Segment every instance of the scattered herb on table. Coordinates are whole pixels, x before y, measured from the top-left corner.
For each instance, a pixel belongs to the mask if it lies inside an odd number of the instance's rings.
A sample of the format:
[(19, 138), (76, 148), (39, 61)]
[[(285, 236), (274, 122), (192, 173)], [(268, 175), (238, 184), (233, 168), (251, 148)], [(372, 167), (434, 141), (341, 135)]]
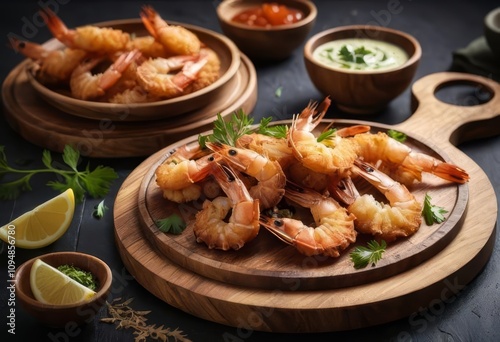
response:
[(111, 303), (106, 302), (108, 313), (110, 317), (101, 318), (100, 322), (116, 324), (116, 329), (133, 329), (135, 337), (134, 341), (137, 342), (145, 341), (149, 338), (164, 341), (169, 341), (172, 337), (174, 341), (187, 342), (191, 342), (183, 332), (177, 328), (173, 331), (169, 328), (165, 328), (164, 325), (148, 325), (146, 315), (152, 311), (136, 311), (128, 305), (133, 301), (133, 297), (120, 303), (121, 298), (115, 298)]
[(280, 98), (282, 94), (283, 87), (281, 86), (280, 86), (276, 89), (275, 93), (275, 97)]
[(66, 145), (63, 152), (62, 156), (66, 169), (55, 168), (50, 151), (46, 150), (43, 151), (42, 161), (45, 167), (40, 169), (19, 169), (9, 166), (4, 150), (5, 146), (0, 146), (0, 179), (7, 174), (23, 175), (18, 179), (0, 184), (0, 199), (15, 199), (24, 191), (31, 190), (30, 180), (35, 174), (52, 173), (58, 177), (58, 181), (50, 181), (46, 184), (53, 189), (63, 192), (69, 188), (73, 189), (77, 202), (81, 202), (87, 191), (92, 197), (96, 198), (105, 196), (109, 191), (112, 181), (118, 178), (117, 173), (111, 168), (100, 165), (91, 171), (88, 163), (86, 167), (83, 171), (78, 170), (78, 163), (80, 159), (80, 152), (69, 145)]
[(432, 198), (426, 193), (424, 200), (424, 203), (422, 211), (422, 215), (427, 225), (431, 225), (435, 223), (441, 223), (445, 221), (446, 219), (443, 214), (449, 212), (442, 207), (440, 207), (432, 204), (431, 201)]
[(83, 285), (96, 292), (98, 285), (96, 280), (92, 273), (83, 270), (77, 267), (68, 264), (64, 264), (57, 267), (57, 269), (74, 280)]
[(382, 255), (385, 251), (387, 245), (385, 241), (381, 240), (380, 245), (377, 241), (373, 240), (367, 243), (368, 247), (361, 246), (357, 246), (350, 254), (351, 259), (354, 263), (354, 267), (357, 269), (363, 268), (371, 264), (375, 266), (378, 261), (382, 258)]
[(180, 216), (176, 214), (173, 214), (168, 217), (163, 219), (161, 219), (156, 221), (156, 224), (160, 231), (173, 234), (178, 235), (182, 233), (186, 227), (186, 223), (184, 221)]
[(105, 205), (104, 200), (103, 200), (94, 208), (93, 215), (93, 216), (99, 219), (101, 219), (109, 208)]
[(406, 141), (407, 137), (406, 134), (393, 129), (389, 129), (387, 132), (387, 135), (392, 138), (402, 143)]

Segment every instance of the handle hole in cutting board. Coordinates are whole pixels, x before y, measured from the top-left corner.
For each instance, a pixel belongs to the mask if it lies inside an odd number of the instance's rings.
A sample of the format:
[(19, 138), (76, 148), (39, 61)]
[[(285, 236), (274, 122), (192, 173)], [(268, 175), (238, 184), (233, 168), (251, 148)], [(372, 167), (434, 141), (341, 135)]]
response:
[(460, 106), (474, 106), (483, 104), (488, 102), (493, 98), (494, 90), (485, 85), (475, 82), (467, 81), (463, 80), (459, 81), (451, 81), (440, 84), (435, 90), (434, 95), (437, 99), (445, 103)]

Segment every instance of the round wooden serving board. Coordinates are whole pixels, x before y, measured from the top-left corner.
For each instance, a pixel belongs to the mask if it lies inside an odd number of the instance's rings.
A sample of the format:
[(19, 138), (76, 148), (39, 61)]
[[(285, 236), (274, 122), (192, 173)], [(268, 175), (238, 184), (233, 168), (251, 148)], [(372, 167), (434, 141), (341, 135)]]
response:
[(21, 63), (9, 73), (2, 86), (4, 113), (9, 124), (25, 139), (39, 146), (61, 153), (66, 145), (72, 145), (78, 148), (83, 156), (104, 158), (148, 156), (164, 147), (188, 136), (211, 129), (218, 112), (224, 117), (241, 108), (248, 113), (252, 111), (257, 99), (257, 78), (255, 68), (246, 55), (240, 55), (241, 61), (238, 71), (223, 87), (208, 105), (181, 115), (158, 120), (132, 121), (121, 120), (118, 116), (109, 117), (104, 114), (101, 120), (85, 118), (69, 114), (58, 108), (49, 105), (32, 86), (28, 79), (26, 68), (31, 62), (27, 60)]
[[(384, 254), (384, 258), (375, 266), (356, 271), (349, 256), (350, 251), (358, 245), (366, 245), (367, 239), (360, 235), (355, 243), (338, 258), (322, 257), (305, 257), (294, 248), (279, 241), (276, 237), (262, 229), (256, 238), (237, 251), (221, 251), (208, 249), (205, 244), (196, 243), (191, 225), (187, 227), (181, 235), (164, 234), (157, 228), (156, 221), (176, 213), (187, 222), (193, 221), (195, 215), (202, 207), (204, 198), (180, 205), (166, 200), (162, 197), (162, 192), (156, 184), (155, 170), (169, 155), (167, 149), (156, 153), (157, 161), (153, 163), (145, 175), (139, 190), (138, 203), (140, 223), (146, 237), (157, 249), (171, 260), (185, 268), (209, 278), (231, 284), (273, 290), (277, 289), (284, 290), (312, 290), (329, 289), (363, 284), (391, 276), (413, 267), (437, 253), (458, 233), (468, 200), (468, 185), (457, 186), (433, 176), (425, 175), (422, 183), (410, 189), (421, 204), (427, 192), (432, 198), (432, 203), (448, 210), (447, 220), (439, 225), (427, 226), (423, 222), (421, 229), (411, 237), (391, 244)], [(409, 137), (406, 143), (414, 150), (446, 159), (448, 158), (436, 148), (437, 154), (429, 147)], [(389, 126), (371, 124), (372, 132), (389, 130)], [(325, 120), (316, 129), (320, 133), (331, 120)], [(335, 127), (339, 128), (351, 123), (335, 120)], [(178, 143), (167, 148), (180, 147)], [(313, 222), (311, 217), (304, 222)], [(281, 123), (290, 124), (289, 120)]]
[[(279, 332), (315, 332), (354, 329), (391, 321), (407, 316), (436, 299), (443, 300), (455, 294), (477, 274), (490, 257), (493, 248), (497, 214), (497, 205), (494, 191), (486, 175), (474, 162), (450, 143), (474, 136), (478, 137), (495, 134), (491, 125), (477, 125), (478, 121), (497, 120), (500, 104), (500, 86), (493, 81), (477, 76), (454, 73), (437, 73), (418, 80), (413, 87), (415, 113), (406, 121), (393, 127), (369, 122), (375, 131), (391, 128), (407, 133), (411, 148), (460, 165), (471, 175), (470, 183), (463, 185), (446, 183), (428, 174), (422, 183), (411, 190), (421, 201), (425, 193), (431, 194), (433, 204), (445, 207), (449, 212), (444, 224), (429, 226), (423, 224), (418, 232), (410, 238), (389, 245), (382, 260), (375, 266), (356, 270), (348, 258), (349, 249), (338, 259), (304, 257), (262, 229), (258, 236), (239, 251), (225, 252), (211, 250), (195, 242), (192, 232), (187, 230), (177, 237), (159, 232), (153, 222), (176, 210), (185, 215), (196, 212), (198, 204), (183, 208), (163, 200), (154, 183), (154, 170), (171, 148), (192, 141), (197, 137), (187, 138), (156, 153), (143, 162), (124, 182), (117, 196), (114, 208), (115, 232), (118, 249), (127, 268), (146, 289), (164, 301), (196, 316), (219, 323), (246, 329)], [(494, 95), (486, 104), (469, 107), (459, 107), (438, 101), (433, 94), (440, 88), (451, 83), (468, 83), (480, 85)], [(347, 125), (366, 122), (335, 119), (336, 125)], [(360, 236), (357, 243), (363, 244), (367, 240)]]

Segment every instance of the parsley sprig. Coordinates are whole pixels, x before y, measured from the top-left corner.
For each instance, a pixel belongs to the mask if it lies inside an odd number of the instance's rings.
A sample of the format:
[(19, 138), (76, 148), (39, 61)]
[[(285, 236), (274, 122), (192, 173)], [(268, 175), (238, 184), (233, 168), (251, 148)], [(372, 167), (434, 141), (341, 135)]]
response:
[(422, 215), (427, 225), (431, 225), (435, 223), (441, 223), (445, 221), (446, 219), (443, 214), (449, 212), (442, 207), (440, 207), (432, 204), (431, 201), (432, 198), (426, 193), (424, 200), (424, 203), (422, 211)]
[(236, 142), (241, 136), (250, 132), (253, 119), (246, 115), (243, 110), (240, 109), (232, 114), (229, 121), (224, 120), (224, 119), (220, 113), (217, 114), (217, 118), (214, 122), (213, 133), (204, 137), (200, 135), (198, 141), (203, 148), (206, 141), (223, 143), (234, 147)]
[(78, 170), (78, 165), (80, 158), (80, 152), (69, 145), (66, 145), (63, 152), (62, 157), (65, 165), (65, 169), (55, 168), (53, 160), (50, 151), (46, 150), (43, 151), (42, 161), (45, 167), (40, 169), (18, 169), (9, 165), (4, 150), (4, 146), (0, 146), (0, 179), (9, 174), (21, 176), (11, 181), (0, 183), (0, 199), (9, 200), (18, 198), (23, 191), (32, 190), (30, 182), (32, 177), (38, 174), (47, 173), (51, 173), (56, 175), (58, 180), (48, 182), (47, 185), (53, 189), (63, 192), (69, 188), (73, 189), (75, 197), (78, 202), (82, 201), (86, 193), (95, 198), (102, 197), (108, 193), (113, 180), (118, 178), (117, 173), (110, 167), (99, 166), (93, 170), (90, 170), (89, 163), (83, 171)]
[(268, 126), (273, 119), (270, 117), (261, 119), (258, 127), (256, 129), (253, 125), (254, 120), (243, 112), (241, 109), (231, 114), (229, 121), (224, 120), (220, 113), (217, 115), (217, 119), (214, 121), (212, 134), (204, 136), (200, 135), (198, 138), (198, 142), (202, 148), (206, 148), (206, 142), (218, 142), (226, 144), (226, 145), (235, 146), (237, 140), (245, 134), (249, 134), (255, 131), (262, 134), (279, 138), (286, 138), (287, 126), (285, 125), (276, 125)]
[(186, 223), (184, 221), (180, 216), (176, 214), (173, 214), (168, 217), (163, 219), (160, 219), (155, 222), (159, 230), (165, 233), (169, 233), (173, 234), (178, 235), (182, 233), (186, 227)]
[(380, 245), (375, 239), (367, 243), (368, 247), (361, 246), (357, 246), (350, 254), (351, 259), (354, 263), (354, 267), (357, 269), (363, 268), (371, 264), (374, 266), (381, 259), (384, 252), (387, 246), (385, 241), (381, 240)]

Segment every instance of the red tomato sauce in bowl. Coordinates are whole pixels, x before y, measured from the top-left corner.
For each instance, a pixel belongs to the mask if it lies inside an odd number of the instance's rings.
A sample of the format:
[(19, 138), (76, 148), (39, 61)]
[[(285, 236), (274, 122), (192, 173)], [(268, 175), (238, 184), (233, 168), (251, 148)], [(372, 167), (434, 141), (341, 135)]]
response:
[(269, 27), (296, 23), (304, 18), (304, 14), (299, 10), (275, 3), (263, 3), (261, 6), (245, 10), (239, 13), (232, 18), (233, 22), (242, 23), (250, 26), (263, 27)]

